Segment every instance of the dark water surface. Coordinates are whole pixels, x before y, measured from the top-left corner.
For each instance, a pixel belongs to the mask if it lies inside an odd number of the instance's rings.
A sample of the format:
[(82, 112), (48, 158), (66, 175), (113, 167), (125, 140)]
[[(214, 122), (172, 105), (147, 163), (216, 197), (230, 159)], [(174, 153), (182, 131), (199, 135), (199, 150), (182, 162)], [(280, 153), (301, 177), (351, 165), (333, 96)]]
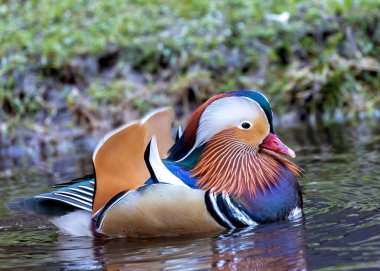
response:
[[(84, 153), (38, 162), (31, 163), (27, 158), (0, 156), (0, 269), (25, 270), (205, 270), (212, 269), (219, 270), (380, 270), (380, 132), (377, 124), (371, 125), (364, 124), (354, 127), (344, 127), (336, 125), (324, 129), (298, 128), (289, 129), (281, 133), (284, 142), (293, 147), (298, 155), (296, 160), (308, 174), (300, 180), (304, 197), (304, 219), (290, 222), (283, 222), (260, 226), (255, 229), (164, 239), (123, 240), (96, 240), (89, 238), (75, 238), (61, 234), (50, 224), (42, 218), (24, 214), (14, 214), (2, 206), (13, 197), (22, 196), (46, 191), (46, 185), (91, 172), (90, 153)], [(17, 160), (17, 167), (9, 166), (16, 164), (9, 159)]]

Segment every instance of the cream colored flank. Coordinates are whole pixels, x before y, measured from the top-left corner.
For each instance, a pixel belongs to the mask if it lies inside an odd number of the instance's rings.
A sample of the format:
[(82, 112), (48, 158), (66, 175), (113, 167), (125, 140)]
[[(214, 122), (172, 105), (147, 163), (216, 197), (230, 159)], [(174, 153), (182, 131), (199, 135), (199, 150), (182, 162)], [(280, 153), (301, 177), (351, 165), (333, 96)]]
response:
[(101, 233), (116, 237), (151, 237), (166, 236), (223, 230), (224, 228), (215, 222), (208, 212), (204, 200), (204, 191), (198, 190), (188, 189), (182, 186), (167, 184), (156, 184), (147, 186), (141, 191), (130, 191), (124, 196), (118, 199), (105, 213), (98, 230)]

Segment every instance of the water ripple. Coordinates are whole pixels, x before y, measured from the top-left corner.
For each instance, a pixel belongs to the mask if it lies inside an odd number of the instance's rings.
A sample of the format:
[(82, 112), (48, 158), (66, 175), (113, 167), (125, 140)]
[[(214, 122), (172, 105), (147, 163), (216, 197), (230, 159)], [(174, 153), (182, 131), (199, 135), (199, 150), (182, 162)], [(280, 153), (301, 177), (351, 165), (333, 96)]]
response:
[[(332, 145), (313, 146), (305, 139), (300, 143), (298, 161), (308, 174), (301, 180), (304, 198), (304, 218), (289, 222), (282, 222), (265, 225), (252, 229), (237, 230), (214, 234), (206, 234), (167, 239), (117, 240), (95, 240), (88, 238), (74, 238), (60, 234), (55, 228), (43, 219), (29, 215), (13, 214), (0, 205), (0, 269), (18, 269), (39, 270), (43, 269), (80, 270), (219, 270), (348, 270), (380, 268), (380, 139), (369, 141), (347, 139), (342, 144), (340, 139)], [(1, 203), (7, 202), (12, 197), (42, 192), (51, 181), (53, 177), (63, 179), (64, 176), (81, 174), (80, 169), (84, 168), (82, 159), (77, 165), (71, 158), (68, 166), (55, 167), (60, 161), (53, 161), (44, 172), (34, 167), (4, 170), (0, 177), (1, 184), (0, 191)], [(295, 138), (301, 141), (299, 132)]]

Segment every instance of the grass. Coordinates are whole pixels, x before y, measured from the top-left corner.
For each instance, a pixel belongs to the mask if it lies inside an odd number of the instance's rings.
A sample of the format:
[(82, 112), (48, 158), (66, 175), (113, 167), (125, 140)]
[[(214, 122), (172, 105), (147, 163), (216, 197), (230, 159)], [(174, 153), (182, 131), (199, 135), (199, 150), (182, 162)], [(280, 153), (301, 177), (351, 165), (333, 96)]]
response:
[[(367, 0), (283, 1), (226, 1), (121, 0), (107, 1), (64, 0), (60, 1), (46, 0), (15, 1), (9, 0), (0, 3), (0, 120), (6, 124), (14, 123), (14, 117), (34, 123), (46, 123), (52, 126), (64, 119), (66, 127), (75, 125), (95, 129), (102, 127), (107, 129), (148, 111), (152, 107), (174, 104), (181, 115), (190, 112), (193, 105), (218, 92), (235, 89), (259, 89), (268, 95), (275, 110), (281, 114), (295, 110), (302, 120), (312, 116), (326, 120), (341, 117), (355, 119), (378, 114), (380, 106), (379, 90), (380, 86), (380, 2)], [(289, 20), (278, 21), (274, 15), (282, 14), (285, 19), (289, 13)]]

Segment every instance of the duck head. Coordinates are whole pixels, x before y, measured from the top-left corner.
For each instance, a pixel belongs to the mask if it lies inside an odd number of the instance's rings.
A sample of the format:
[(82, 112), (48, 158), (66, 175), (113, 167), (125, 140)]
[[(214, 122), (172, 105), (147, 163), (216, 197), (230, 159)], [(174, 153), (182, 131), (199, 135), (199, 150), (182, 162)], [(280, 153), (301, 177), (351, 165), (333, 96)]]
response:
[(296, 154), (278, 138), (274, 131), (272, 120), (272, 110), (268, 101), (263, 94), (255, 91), (231, 91), (213, 97), (200, 106), (193, 114), (189, 120), (188, 125), (182, 136), (171, 149), (169, 158), (181, 164), (191, 172), (193, 176), (199, 179), (198, 185), (205, 189), (209, 189), (214, 192), (224, 192), (235, 195), (240, 195), (247, 192), (255, 195), (259, 190), (263, 192), (281, 181), (281, 173), (283, 168), (289, 169), (291, 173), (298, 176), (299, 170), (297, 166), (280, 155), (284, 155), (294, 158)]

